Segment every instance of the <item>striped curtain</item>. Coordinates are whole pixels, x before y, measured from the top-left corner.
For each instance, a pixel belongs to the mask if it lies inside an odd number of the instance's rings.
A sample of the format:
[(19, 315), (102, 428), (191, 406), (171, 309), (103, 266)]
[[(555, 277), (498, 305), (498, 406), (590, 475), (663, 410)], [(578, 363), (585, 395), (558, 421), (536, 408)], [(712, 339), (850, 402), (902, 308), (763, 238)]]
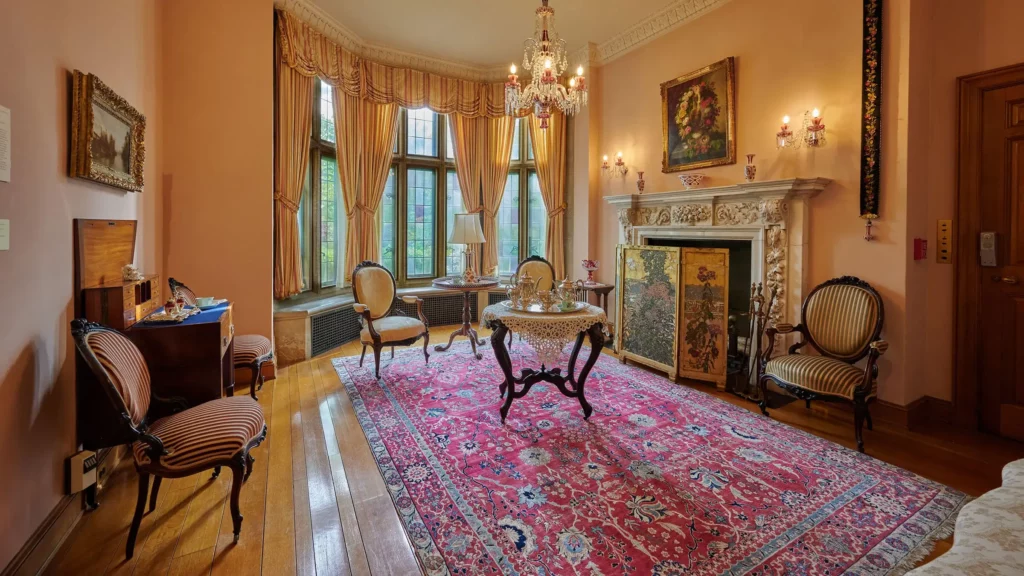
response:
[(532, 114), (529, 121), (530, 135), (535, 158), (542, 199), (548, 214), (545, 256), (554, 268), (556, 279), (564, 277), (565, 269), (564, 253), (565, 217), (567, 206), (565, 198), (566, 154), (566, 117), (561, 112), (552, 112), (547, 129), (540, 129), (540, 120)]
[(380, 104), (394, 104), (411, 109), (426, 107), (440, 114), (456, 113), (469, 117), (497, 117), (505, 115), (504, 82), (486, 83), (456, 79), (411, 69), (394, 67), (366, 60), (351, 52), (288, 12), (278, 10), (278, 36), (284, 64), (307, 76), (318, 76), (344, 93)]

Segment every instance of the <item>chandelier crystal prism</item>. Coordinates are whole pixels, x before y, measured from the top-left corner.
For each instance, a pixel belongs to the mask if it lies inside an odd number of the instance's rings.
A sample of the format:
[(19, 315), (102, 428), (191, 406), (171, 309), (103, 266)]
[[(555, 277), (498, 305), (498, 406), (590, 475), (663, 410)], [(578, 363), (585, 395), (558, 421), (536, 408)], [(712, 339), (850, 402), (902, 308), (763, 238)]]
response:
[(568, 67), (565, 43), (554, 30), (554, 10), (548, 6), (548, 0), (542, 0), (542, 4), (536, 11), (535, 35), (524, 42), (523, 68), (530, 72), (530, 80), (524, 89), (519, 82), (516, 65), (512, 64), (505, 88), (505, 102), (506, 114), (512, 116), (521, 115), (531, 108), (539, 120), (541, 129), (547, 128), (551, 112), (555, 107), (570, 115), (578, 113), (582, 107), (587, 105), (587, 88), (582, 66), (577, 67), (575, 75), (569, 78), (567, 84), (560, 83), (560, 78)]

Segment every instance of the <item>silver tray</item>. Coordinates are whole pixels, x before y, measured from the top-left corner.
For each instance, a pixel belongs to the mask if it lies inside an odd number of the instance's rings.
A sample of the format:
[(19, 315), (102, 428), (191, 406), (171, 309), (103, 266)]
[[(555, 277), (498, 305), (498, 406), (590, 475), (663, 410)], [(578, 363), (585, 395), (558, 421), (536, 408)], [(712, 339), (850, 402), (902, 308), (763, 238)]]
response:
[(583, 302), (574, 302), (573, 308), (563, 309), (557, 305), (553, 305), (546, 310), (539, 304), (533, 304), (528, 307), (518, 308), (514, 308), (509, 300), (505, 300), (500, 303), (505, 307), (513, 311), (541, 314), (548, 314), (571, 313), (577, 312), (586, 308), (587, 304)]

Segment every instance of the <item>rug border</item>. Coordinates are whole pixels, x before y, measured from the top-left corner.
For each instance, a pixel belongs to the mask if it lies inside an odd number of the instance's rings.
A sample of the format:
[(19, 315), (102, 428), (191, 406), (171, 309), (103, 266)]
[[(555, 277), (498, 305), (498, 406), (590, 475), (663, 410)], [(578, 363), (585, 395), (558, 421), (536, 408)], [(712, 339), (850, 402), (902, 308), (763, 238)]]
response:
[[(382, 440), (375, 424), (367, 413), (364, 402), (344, 361), (359, 357), (355, 354), (331, 358), (331, 363), (346, 389), (362, 431), (386, 486), (397, 514), (402, 521), (403, 529), (416, 554), (417, 561), (424, 574), (452, 574), (438, 545), (427, 530), (427, 551), (441, 559), (444, 570), (440, 571), (428, 569), (411, 533), (409, 522), (397, 504), (397, 498), (408, 489), (393, 463), (393, 458)], [(898, 466), (889, 463), (869, 455), (860, 453), (838, 443), (777, 420), (744, 410), (752, 416), (763, 418), (775, 426), (781, 426), (816, 440), (829, 443), (860, 458), (869, 458), (883, 467), (911, 475), (917, 480), (935, 487), (940, 491), (912, 516), (890, 531), (890, 537), (898, 532), (909, 522), (931, 508), (937, 506), (934, 501), (945, 494), (960, 496), (959, 501), (942, 521), (924, 536), (900, 558), (894, 562), (893, 567), (881, 574), (885, 576), (901, 576), (918, 567), (917, 564), (931, 553), (939, 541), (949, 537), (954, 533), (956, 521), (962, 508), (974, 498), (967, 494)], [(861, 569), (870, 572), (878, 569), (866, 559), (873, 553), (880, 553), (892, 560), (884, 539), (864, 552), (846, 571)], [(733, 409), (743, 409), (698, 389), (676, 385), (664, 389), (670, 396), (681, 401), (687, 400), (686, 396), (696, 393)], [(369, 428), (376, 437), (381, 449), (391, 459), (389, 470), (397, 474), (402, 484), (400, 488), (393, 488), (386, 480), (386, 475), (374, 446), (374, 441), (368, 434)], [(389, 359), (385, 368), (403, 355), (420, 354), (417, 349), (400, 350), (394, 359)], [(426, 525), (414, 504), (411, 519)], [(723, 574), (735, 574), (735, 569), (744, 563), (748, 556), (727, 569)], [(762, 558), (762, 562), (776, 554), (784, 544)], [(393, 404), (394, 399), (385, 383), (383, 389)], [(658, 374), (645, 371), (649, 375), (659, 377), (670, 383), (674, 382)], [(498, 561), (492, 557), (499, 568), (509, 568)], [(719, 417), (726, 416), (721, 413), (715, 413)], [(753, 568), (747, 567), (745, 572)]]

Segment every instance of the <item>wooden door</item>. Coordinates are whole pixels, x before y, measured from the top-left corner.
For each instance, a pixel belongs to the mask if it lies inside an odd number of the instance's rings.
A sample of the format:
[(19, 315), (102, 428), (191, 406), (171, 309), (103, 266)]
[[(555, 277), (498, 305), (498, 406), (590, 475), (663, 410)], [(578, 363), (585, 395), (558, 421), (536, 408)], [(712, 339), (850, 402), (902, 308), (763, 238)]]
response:
[[(985, 431), (1024, 440), (1024, 69), (1023, 65), (961, 79), (961, 120), (960, 177), (958, 195), (961, 229), (958, 257), (958, 375), (974, 381), (973, 392), (977, 400), (974, 412), (977, 427)], [(995, 233), (991, 254), (983, 254), (985, 233)], [(961, 354), (961, 347), (973, 348), (973, 354)], [(963, 297), (976, 297), (973, 305), (963, 301)], [(973, 341), (960, 338), (968, 333), (974, 333)], [(958, 379), (958, 404), (963, 383)]]

